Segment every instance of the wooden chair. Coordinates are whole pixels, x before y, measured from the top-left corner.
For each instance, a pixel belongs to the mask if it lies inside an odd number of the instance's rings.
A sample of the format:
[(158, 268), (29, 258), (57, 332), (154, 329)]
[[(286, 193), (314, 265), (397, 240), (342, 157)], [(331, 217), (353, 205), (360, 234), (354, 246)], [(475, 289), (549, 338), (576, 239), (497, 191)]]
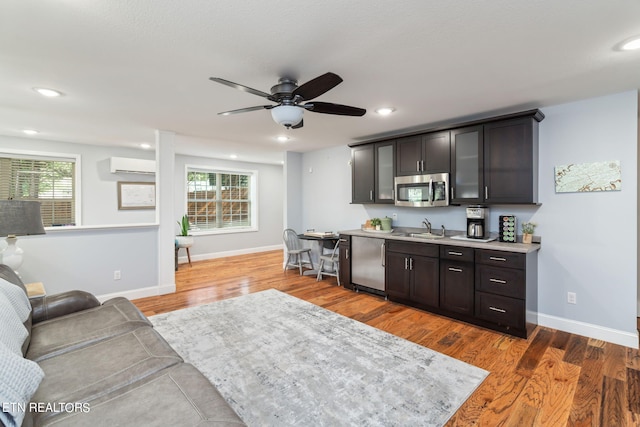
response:
[[(298, 237), (297, 233), (292, 229), (285, 229), (283, 233), (283, 238), (288, 256), (287, 255), (287, 260), (284, 266), (284, 271), (290, 266), (298, 267), (301, 276), (303, 273), (302, 268), (304, 263), (311, 266), (311, 269), (314, 269), (313, 263), (311, 257), (311, 248), (303, 248), (301, 241)], [(308, 258), (308, 262), (303, 261), (302, 255), (306, 254)]]
[[(317, 281), (323, 280), (323, 275), (333, 276), (337, 278), (338, 286), (340, 286), (339, 269), (339, 245), (340, 241), (337, 240), (333, 249), (330, 253), (322, 254), (320, 257), (320, 264), (318, 270)], [(324, 270), (325, 267), (329, 268), (329, 270)]]

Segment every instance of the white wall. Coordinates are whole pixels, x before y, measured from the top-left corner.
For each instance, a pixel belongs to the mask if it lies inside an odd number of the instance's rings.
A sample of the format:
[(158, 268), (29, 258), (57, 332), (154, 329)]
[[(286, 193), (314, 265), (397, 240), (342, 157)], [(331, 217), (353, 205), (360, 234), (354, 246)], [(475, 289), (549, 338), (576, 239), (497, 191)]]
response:
[[(637, 95), (635, 91), (541, 109), (547, 117), (540, 123), (540, 200), (543, 206), (491, 206), (489, 230), (496, 233), (499, 214), (515, 214), (519, 221), (532, 220), (540, 224), (535, 233), (542, 236), (542, 248), (539, 253), (539, 297), (540, 323), (563, 330), (636, 347), (637, 343), (636, 320), (637, 277)], [(449, 229), (464, 230), (466, 222), (464, 207), (428, 208), (403, 208), (385, 205), (351, 205), (350, 150), (345, 146), (303, 154), (303, 188), (301, 201), (303, 208), (303, 227), (326, 231), (358, 228), (367, 218), (399, 215), (393, 227), (404, 226), (419, 227), (423, 218), (427, 216), (435, 228), (443, 224)], [(554, 165), (596, 161), (621, 160), (623, 173), (623, 188), (622, 192), (578, 194), (555, 194)], [(576, 292), (578, 302), (575, 306), (566, 303), (567, 291)]]
[[(175, 188), (174, 215), (177, 221), (186, 211), (186, 165), (196, 165), (209, 168), (219, 168), (245, 170), (256, 170), (258, 174), (258, 231), (235, 233), (226, 233), (194, 236), (194, 245), (190, 249), (192, 261), (280, 248), (282, 244), (283, 216), (284, 203), (283, 194), (283, 167), (279, 165), (249, 163), (208, 158), (176, 155), (175, 172)], [(186, 251), (180, 250), (180, 262), (186, 262)], [(176, 223), (176, 235), (179, 228)]]
[[(20, 236), (18, 242), (25, 252), (23, 265), (19, 270), (25, 283), (34, 282), (43, 282), (48, 294), (52, 294), (77, 289), (85, 290), (99, 296), (114, 294), (125, 295), (134, 298), (158, 293), (157, 256), (157, 226), (148, 227), (63, 230), (49, 231), (45, 236)], [(115, 270), (121, 271), (121, 280), (114, 280)], [(149, 288), (145, 293), (139, 290)]]

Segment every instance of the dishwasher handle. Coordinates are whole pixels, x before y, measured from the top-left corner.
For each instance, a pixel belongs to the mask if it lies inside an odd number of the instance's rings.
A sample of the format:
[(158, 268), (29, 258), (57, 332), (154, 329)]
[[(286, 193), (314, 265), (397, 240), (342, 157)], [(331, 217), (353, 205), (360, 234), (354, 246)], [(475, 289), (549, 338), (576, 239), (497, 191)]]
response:
[(385, 243), (382, 243), (381, 248), (381, 266), (384, 267), (385, 267)]

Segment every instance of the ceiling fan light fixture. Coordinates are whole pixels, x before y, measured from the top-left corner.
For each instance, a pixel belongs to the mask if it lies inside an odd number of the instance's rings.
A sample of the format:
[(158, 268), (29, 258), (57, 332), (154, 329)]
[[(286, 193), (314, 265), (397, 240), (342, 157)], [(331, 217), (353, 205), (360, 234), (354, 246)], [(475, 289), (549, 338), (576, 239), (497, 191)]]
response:
[(289, 127), (297, 125), (302, 120), (304, 112), (303, 108), (295, 106), (289, 105), (280, 105), (271, 109), (272, 118), (275, 122), (288, 128)]

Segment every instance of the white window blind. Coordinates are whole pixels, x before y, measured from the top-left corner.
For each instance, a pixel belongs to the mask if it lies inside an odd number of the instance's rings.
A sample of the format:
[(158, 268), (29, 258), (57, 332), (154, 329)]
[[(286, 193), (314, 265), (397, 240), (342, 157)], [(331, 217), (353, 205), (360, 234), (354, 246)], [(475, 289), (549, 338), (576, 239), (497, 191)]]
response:
[(222, 171), (206, 171), (187, 168), (187, 213), (193, 230), (236, 229), (250, 228), (254, 226), (255, 184), (254, 175), (250, 173)]
[(35, 200), (40, 202), (44, 227), (66, 225), (75, 225), (75, 161), (9, 157), (0, 155), (0, 199)]

